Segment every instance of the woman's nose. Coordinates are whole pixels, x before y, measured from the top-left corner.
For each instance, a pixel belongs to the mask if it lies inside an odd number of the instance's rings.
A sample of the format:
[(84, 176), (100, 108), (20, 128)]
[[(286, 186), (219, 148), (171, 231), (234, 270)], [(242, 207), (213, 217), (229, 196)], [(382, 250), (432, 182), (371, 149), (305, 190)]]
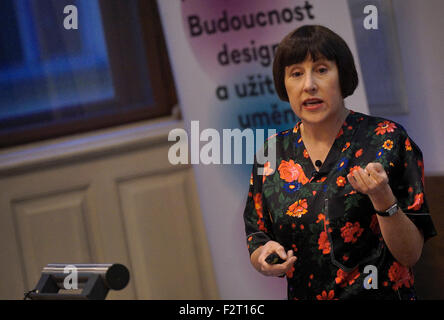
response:
[(306, 73), (306, 76), (304, 84), (304, 91), (311, 93), (316, 91), (317, 90), (317, 86), (313, 77), (310, 73)]

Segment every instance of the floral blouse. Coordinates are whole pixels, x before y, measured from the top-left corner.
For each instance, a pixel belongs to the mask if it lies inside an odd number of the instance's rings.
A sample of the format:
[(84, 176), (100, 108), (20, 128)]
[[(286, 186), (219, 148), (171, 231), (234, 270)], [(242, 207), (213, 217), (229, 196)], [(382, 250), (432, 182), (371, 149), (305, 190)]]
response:
[[(269, 240), (277, 241), (287, 250), (292, 250), (298, 258), (286, 275), (288, 286), (288, 299), (416, 299), (413, 271), (397, 262), (388, 249), (381, 234), (374, 209), (369, 197), (354, 190), (345, 176), (359, 167), (365, 168), (369, 162), (380, 162), (388, 174), (390, 185), (401, 209), (422, 232), (425, 240), (437, 234), (430, 216), (424, 192), (424, 170), (421, 150), (409, 137), (403, 127), (395, 122), (351, 111), (339, 131), (333, 145), (319, 171), (315, 170), (302, 140), (299, 128), (301, 123), (268, 139), (264, 146), (266, 150), (270, 144), (270, 139), (276, 139), (276, 168), (272, 168), (268, 162), (262, 165), (255, 161), (244, 216), (247, 244), (250, 254)], [(369, 274), (377, 284), (373, 283), (374, 288), (366, 289), (363, 281), (369, 281)], [(369, 265), (376, 267), (376, 275), (365, 267)], [(263, 168), (265, 175), (258, 175), (258, 167)]]

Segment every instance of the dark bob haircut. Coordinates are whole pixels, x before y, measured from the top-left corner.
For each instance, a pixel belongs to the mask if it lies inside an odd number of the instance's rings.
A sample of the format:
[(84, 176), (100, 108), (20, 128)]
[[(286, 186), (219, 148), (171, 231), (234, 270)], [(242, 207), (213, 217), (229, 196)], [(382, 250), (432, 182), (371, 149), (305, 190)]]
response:
[(323, 26), (317, 25), (306, 25), (298, 28), (287, 35), (280, 43), (276, 52), (273, 64), (273, 73), (275, 89), (280, 99), (288, 102), (289, 100), (285, 86), (285, 67), (303, 62), (309, 55), (315, 61), (322, 58), (335, 62), (338, 69), (341, 92), (343, 98), (345, 98), (353, 93), (358, 84), (358, 77), (351, 51), (345, 41), (338, 35), (331, 30)]

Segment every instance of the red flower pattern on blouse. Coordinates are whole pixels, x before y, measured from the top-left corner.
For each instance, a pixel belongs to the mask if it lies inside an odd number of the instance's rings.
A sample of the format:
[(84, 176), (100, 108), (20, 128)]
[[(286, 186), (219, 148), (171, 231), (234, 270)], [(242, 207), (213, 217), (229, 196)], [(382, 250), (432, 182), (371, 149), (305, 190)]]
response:
[(336, 298), (334, 298), (335, 292), (334, 294), (334, 290), (331, 290), (327, 293), (324, 289), (321, 294), (316, 296), (317, 300), (339, 300)]
[[(270, 175), (261, 178), (254, 169), (250, 185), (248, 202), (244, 214), (244, 220), (246, 225), (247, 245), (250, 254), (263, 245), (271, 238), (298, 253), (298, 260), (286, 274), (289, 283), (288, 298), (293, 299), (301, 298), (326, 300), (350, 297), (358, 298), (367, 293), (362, 284), (361, 262), (372, 254), (383, 241), (377, 216), (372, 207), (366, 205), (357, 191), (349, 187), (348, 180), (344, 179), (347, 174), (375, 160), (376, 153), (382, 150), (380, 161), (388, 172), (391, 183), (396, 187), (401, 183), (409, 190), (399, 202), (417, 212), (427, 212), (426, 196), (421, 183), (423, 166), (422, 157), (418, 148), (407, 136), (405, 131), (393, 122), (360, 114), (350, 117), (339, 132), (338, 139), (333, 146), (332, 153), (336, 158), (326, 162), (325, 166), (331, 172), (318, 178), (311, 177), (312, 166), (297, 126), (294, 129), (275, 136), (279, 146), (276, 157), (277, 165), (273, 173), (268, 164), (264, 165), (265, 171), (270, 170)], [(378, 264), (379, 282), (384, 290), (380, 290), (381, 299), (402, 298), (414, 296), (413, 277), (410, 270), (402, 266), (390, 254), (375, 260), (367, 261), (366, 264)], [(345, 203), (324, 200), (344, 196)], [(435, 231), (431, 227), (424, 231), (424, 235), (433, 236)], [(336, 266), (340, 263), (352, 271), (348, 273)], [(297, 192), (287, 192), (288, 183), (293, 185)], [(420, 215), (417, 220), (426, 219), (428, 215)], [(403, 179), (408, 171), (408, 180)], [(326, 220), (336, 216), (340, 218)], [(402, 289), (398, 293), (393, 290)], [(391, 174), (399, 172), (403, 174)]]
[(344, 242), (348, 242), (355, 243), (364, 230), (365, 229), (361, 228), (359, 222), (355, 222), (353, 225), (351, 222), (347, 222), (345, 226), (341, 228), (341, 235), (344, 240)]
[(293, 203), (288, 209), (286, 213), (287, 215), (300, 218), (303, 215), (307, 213), (307, 208), (308, 206), (307, 201), (306, 199), (302, 199)]
[(406, 138), (405, 143), (405, 150), (408, 151), (412, 151), (411, 143), (410, 142), (409, 138)]
[(318, 248), (320, 251), (321, 249), (323, 254), (329, 254), (331, 249), (330, 243), (328, 239), (328, 235), (327, 235), (326, 231), (322, 231), (320, 234), (318, 241), (319, 248), (318, 246)]
[(357, 268), (350, 272), (346, 272), (341, 269), (338, 269), (336, 278), (335, 279), (336, 284), (337, 284), (342, 288), (348, 285), (352, 285), (355, 281), (360, 275), (358, 268)]
[(347, 182), (346, 178), (342, 176), (339, 176), (336, 181), (337, 186), (340, 187), (344, 187)]
[(394, 129), (397, 128), (395, 124), (396, 123), (394, 123), (390, 121), (386, 120), (378, 124), (378, 127), (374, 130), (376, 133), (376, 135), (383, 135), (387, 132), (394, 132)]
[(418, 193), (420, 194), (416, 194), (414, 199), (414, 203), (407, 208), (408, 210), (412, 209), (416, 211), (420, 209), (424, 201), (423, 198), (423, 193)]
[(265, 226), (263, 218), (263, 213), (262, 196), (260, 193), (258, 193), (253, 196), (255, 207), (258, 217), (257, 223), (259, 227), (259, 230), (267, 232), (267, 228)]
[(266, 175), (267, 176), (271, 175), (274, 171), (275, 170), (271, 167), (271, 163), (268, 161), (264, 164), (263, 179), (263, 183), (264, 183), (266, 179)]
[(388, 272), (388, 274), (390, 281), (394, 282), (393, 287), (392, 285), (393, 290), (397, 290), (401, 287), (404, 286), (408, 288), (409, 288), (413, 285), (414, 281), (413, 275), (411, 273), (408, 268), (402, 265), (395, 261), (391, 266)]
[(352, 166), (354, 167), (350, 168), (349, 172), (353, 177), (353, 172), (357, 170), (359, 170), (359, 168), (362, 168), (358, 165), (356, 166)]
[(282, 160), (280, 166), (279, 164), (278, 170), (280, 174), (280, 178), (286, 181), (287, 182), (292, 182), (296, 180), (300, 183), (305, 184), (310, 180), (306, 177), (304, 172), (301, 166), (293, 161), (293, 160), (288, 161)]

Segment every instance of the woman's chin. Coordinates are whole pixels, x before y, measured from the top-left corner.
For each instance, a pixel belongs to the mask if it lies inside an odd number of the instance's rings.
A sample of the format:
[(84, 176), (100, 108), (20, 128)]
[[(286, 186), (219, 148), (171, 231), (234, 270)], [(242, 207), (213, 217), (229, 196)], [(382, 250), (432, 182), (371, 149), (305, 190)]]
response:
[(327, 111), (321, 108), (319, 108), (315, 110), (305, 110), (302, 113), (300, 117), (302, 121), (307, 123), (314, 124), (319, 124), (325, 122), (328, 118), (328, 113)]

